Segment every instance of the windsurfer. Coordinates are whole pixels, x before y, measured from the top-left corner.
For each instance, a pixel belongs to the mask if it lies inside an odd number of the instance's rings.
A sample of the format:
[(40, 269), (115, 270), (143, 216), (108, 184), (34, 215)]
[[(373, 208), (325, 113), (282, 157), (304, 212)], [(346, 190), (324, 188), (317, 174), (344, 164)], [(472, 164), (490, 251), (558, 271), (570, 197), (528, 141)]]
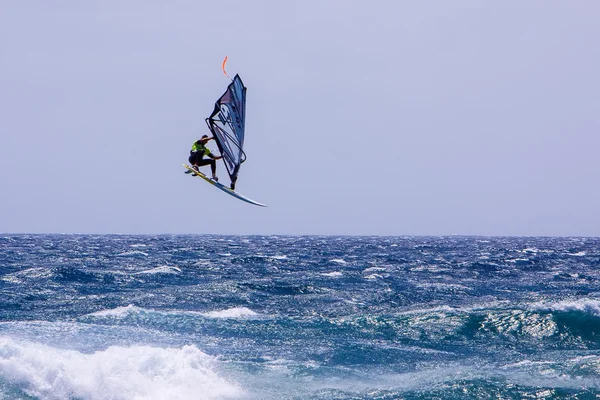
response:
[[(193, 143), (189, 158), (188, 160), (195, 170), (198, 171), (198, 167), (208, 165), (210, 164), (211, 167), (212, 177), (213, 180), (218, 181), (218, 177), (216, 175), (216, 160), (221, 159), (223, 156), (214, 156), (211, 152), (206, 146), (209, 141), (214, 139), (214, 137), (208, 137), (207, 135), (203, 135), (200, 139)], [(208, 157), (208, 159), (204, 159), (204, 155)]]

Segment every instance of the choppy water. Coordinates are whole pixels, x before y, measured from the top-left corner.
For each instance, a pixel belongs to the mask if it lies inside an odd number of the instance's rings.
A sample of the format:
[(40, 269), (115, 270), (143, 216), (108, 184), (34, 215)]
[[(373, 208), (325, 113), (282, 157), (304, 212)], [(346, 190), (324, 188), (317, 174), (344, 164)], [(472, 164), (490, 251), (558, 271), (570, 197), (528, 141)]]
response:
[(483, 399), (559, 398), (592, 399), (600, 396), (600, 238), (350, 237), (53, 235), (0, 235), (0, 399)]

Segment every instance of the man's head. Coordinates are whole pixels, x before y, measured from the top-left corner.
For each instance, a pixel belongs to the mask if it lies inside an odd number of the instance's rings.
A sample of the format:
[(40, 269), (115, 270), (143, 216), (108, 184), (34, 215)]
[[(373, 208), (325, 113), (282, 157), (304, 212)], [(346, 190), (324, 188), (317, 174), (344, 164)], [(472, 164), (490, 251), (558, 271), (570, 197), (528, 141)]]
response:
[(200, 141), (202, 144), (206, 144), (209, 140), (208, 136), (207, 135), (203, 135), (200, 140)]

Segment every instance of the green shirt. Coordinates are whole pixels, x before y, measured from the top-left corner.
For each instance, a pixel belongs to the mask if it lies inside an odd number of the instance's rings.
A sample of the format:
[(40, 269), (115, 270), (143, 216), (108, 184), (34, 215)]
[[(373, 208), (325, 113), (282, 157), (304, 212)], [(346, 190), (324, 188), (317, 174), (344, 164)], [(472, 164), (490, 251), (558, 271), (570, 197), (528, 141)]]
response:
[(192, 151), (195, 152), (199, 152), (204, 153), (202, 154), (208, 156), (211, 154), (210, 150), (199, 141), (195, 141), (192, 147)]

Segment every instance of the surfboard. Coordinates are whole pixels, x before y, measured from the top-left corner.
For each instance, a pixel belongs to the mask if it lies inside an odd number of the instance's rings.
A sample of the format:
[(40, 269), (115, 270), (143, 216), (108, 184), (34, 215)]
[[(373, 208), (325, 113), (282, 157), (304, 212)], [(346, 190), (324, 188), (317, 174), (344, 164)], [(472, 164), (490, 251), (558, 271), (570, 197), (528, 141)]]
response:
[(183, 164), (184, 167), (190, 171), (191, 171), (193, 176), (197, 176), (201, 178), (205, 181), (218, 188), (224, 192), (238, 199), (251, 204), (262, 207), (267, 207), (266, 205), (253, 200), (234, 191), (228, 187), (222, 184), (211, 179), (201, 172), (195, 170), (186, 164)]

